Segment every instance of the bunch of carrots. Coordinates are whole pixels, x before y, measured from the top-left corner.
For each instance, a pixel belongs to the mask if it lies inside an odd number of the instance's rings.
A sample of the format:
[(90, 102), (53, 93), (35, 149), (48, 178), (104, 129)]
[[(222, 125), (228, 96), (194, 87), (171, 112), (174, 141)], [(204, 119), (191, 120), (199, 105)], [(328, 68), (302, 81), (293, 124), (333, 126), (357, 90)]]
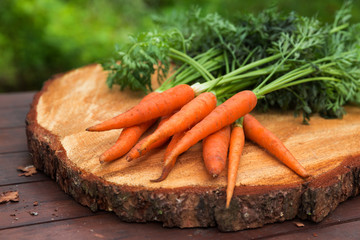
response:
[[(168, 175), (174, 166), (178, 156), (203, 139), (203, 159), (208, 172), (215, 177), (224, 170), (229, 150), (227, 201), (227, 207), (229, 206), (235, 185), (238, 167), (242, 150), (244, 145), (244, 135), (266, 149), (299, 175), (304, 178), (310, 176), (301, 165), (291, 154), (276, 136), (262, 126), (254, 117), (249, 114), (257, 104), (257, 97), (253, 91), (245, 90), (236, 94), (223, 103), (217, 106), (216, 96), (210, 92), (204, 92), (197, 95), (191, 86), (183, 84), (174, 87), (162, 92), (153, 92), (145, 97), (140, 103), (127, 111), (113, 118), (88, 128), (87, 131), (101, 131), (124, 128), (114, 146), (100, 156), (100, 162), (108, 162), (125, 156), (126, 160), (130, 161), (143, 155), (150, 150), (162, 145), (171, 138), (164, 155), (164, 166), (160, 177), (151, 181), (156, 182), (163, 181)], [(140, 136), (159, 118), (161, 118), (159, 125), (153, 133), (139, 141)]]
[[(272, 102), (286, 107), (288, 102), (297, 103), (307, 116), (314, 111), (335, 113), (339, 118), (342, 113), (342, 105), (351, 101), (360, 104), (360, 50), (360, 40), (356, 34), (360, 25), (353, 26), (348, 23), (351, 2), (346, 2), (336, 15), (333, 25), (322, 25), (315, 18), (297, 17), (291, 15), (283, 19), (273, 12), (255, 18), (251, 17), (248, 23), (237, 26), (215, 14), (203, 17), (197, 12), (189, 17), (189, 25), (184, 29), (140, 34), (124, 51), (118, 52), (118, 58), (103, 66), (105, 70), (109, 70), (108, 85), (119, 84), (122, 88), (150, 91), (139, 104), (115, 117), (88, 128), (87, 131), (104, 131), (114, 129), (123, 129), (114, 146), (100, 156), (100, 162), (107, 162), (124, 157), (128, 161), (138, 158), (152, 149), (162, 146), (170, 140), (165, 152), (163, 169), (159, 178), (150, 180), (154, 182), (164, 181), (173, 168), (179, 155), (202, 140), (204, 163), (209, 174), (215, 177), (223, 171), (228, 160), (227, 208), (230, 203), (235, 185), (238, 167), (245, 137), (263, 147), (302, 178), (310, 176), (306, 171), (277, 137), (258, 122), (250, 113), (257, 106)], [(152, 90), (151, 77), (157, 67), (160, 79), (166, 79), (155, 91)], [(159, 124), (153, 133), (139, 141), (142, 135), (158, 120)], [(170, 60), (178, 64), (175, 72), (167, 78)], [(197, 34), (185, 37), (189, 32)], [(256, 31), (265, 31), (257, 36)], [(264, 24), (260, 28), (257, 24)]]

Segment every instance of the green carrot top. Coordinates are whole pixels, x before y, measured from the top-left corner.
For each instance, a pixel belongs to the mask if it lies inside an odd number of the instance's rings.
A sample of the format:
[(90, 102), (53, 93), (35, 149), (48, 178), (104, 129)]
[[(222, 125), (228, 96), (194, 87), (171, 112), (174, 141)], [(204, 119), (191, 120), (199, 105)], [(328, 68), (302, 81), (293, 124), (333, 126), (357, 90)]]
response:
[[(202, 14), (199, 8), (181, 15), (181, 20), (174, 18), (174, 21), (159, 21), (160, 28), (156, 31), (143, 33), (133, 38), (129, 45), (119, 51), (113, 60), (103, 65), (105, 70), (109, 70), (108, 85), (119, 84), (122, 89), (128, 87), (134, 90), (152, 91), (151, 76), (158, 68), (160, 86), (156, 91), (163, 91), (179, 84), (191, 84), (196, 92), (213, 91), (217, 96), (219, 101), (224, 101), (239, 91), (246, 89), (252, 89), (259, 99), (258, 108), (265, 110), (269, 108), (294, 109), (296, 114), (302, 111), (305, 122), (313, 112), (318, 112), (326, 117), (341, 117), (344, 112), (343, 105), (349, 102), (360, 104), (360, 35), (360, 24), (350, 24), (351, 1), (346, 1), (343, 6), (336, 14), (332, 24), (323, 24), (315, 18), (299, 16), (294, 13), (286, 15), (281, 14), (275, 9), (266, 10), (258, 15), (242, 15), (231, 21), (224, 18), (218, 14)], [(175, 62), (175, 73), (165, 81), (171, 62)]]

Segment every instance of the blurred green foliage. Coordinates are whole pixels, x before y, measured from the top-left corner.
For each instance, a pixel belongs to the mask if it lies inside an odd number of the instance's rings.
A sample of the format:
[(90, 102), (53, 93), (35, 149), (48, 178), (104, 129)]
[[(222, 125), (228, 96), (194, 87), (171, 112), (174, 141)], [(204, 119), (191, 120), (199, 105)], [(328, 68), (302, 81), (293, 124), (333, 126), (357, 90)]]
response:
[[(37, 90), (41, 88), (43, 82), (54, 74), (62, 72), (88, 64), (101, 61), (111, 56), (115, 45), (127, 42), (128, 35), (148, 29), (153, 27), (152, 16), (156, 14), (171, 14), (175, 11), (186, 10), (196, 5), (202, 7), (205, 12), (218, 12), (228, 17), (245, 12), (259, 12), (266, 8), (276, 5), (283, 11), (295, 11), (302, 15), (310, 16), (317, 14), (322, 21), (331, 21), (335, 12), (342, 4), (343, 0), (305, 0), (301, 2), (297, 0), (284, 0), (272, 1), (254, 0), (250, 1), (244, 0), (233, 1), (227, 0), (199, 0), (195, 2), (191, 0), (178, 1), (174, 0), (0, 0), (0, 92), (9, 91), (16, 91)], [(353, 10), (353, 22), (360, 22), (360, 1), (355, 0)]]

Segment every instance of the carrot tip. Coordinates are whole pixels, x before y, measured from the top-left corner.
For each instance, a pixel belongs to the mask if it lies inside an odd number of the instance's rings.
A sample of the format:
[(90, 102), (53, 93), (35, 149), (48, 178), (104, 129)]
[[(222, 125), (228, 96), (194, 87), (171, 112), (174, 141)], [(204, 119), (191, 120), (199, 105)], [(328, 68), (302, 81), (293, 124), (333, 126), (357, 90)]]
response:
[(304, 173), (302, 177), (306, 179), (312, 177), (311, 175), (306, 172), (307, 173)]
[(160, 177), (157, 179), (153, 179), (149, 181), (151, 182), (160, 182), (164, 180)]
[(156, 179), (150, 180), (150, 182), (160, 182), (164, 180), (165, 180), (168, 175), (170, 171), (170, 169), (164, 168), (164, 169), (160, 177)]
[(167, 175), (163, 176), (165, 175), (163, 173), (159, 178), (150, 180), (150, 182), (160, 182), (164, 180), (165, 180), (165, 179)]
[(93, 126), (86, 128), (86, 131), (98, 131), (96, 128), (96, 126)]
[(125, 158), (127, 162), (130, 162), (134, 159), (130, 156), (126, 156)]
[(102, 165), (105, 161), (104, 157), (102, 154), (99, 158), (100, 165), (101, 163)]

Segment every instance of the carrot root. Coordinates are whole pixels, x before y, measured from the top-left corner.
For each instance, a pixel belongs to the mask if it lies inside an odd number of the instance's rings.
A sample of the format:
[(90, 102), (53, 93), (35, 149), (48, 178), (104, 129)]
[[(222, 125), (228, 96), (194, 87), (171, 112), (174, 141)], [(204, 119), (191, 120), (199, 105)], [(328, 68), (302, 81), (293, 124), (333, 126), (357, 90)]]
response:
[(114, 145), (100, 156), (99, 160), (101, 164), (102, 163), (112, 161), (117, 159), (121, 157), (131, 150), (131, 148), (136, 144), (138, 140), (141, 136), (149, 127), (155, 123), (156, 119), (154, 119), (147, 122), (131, 127), (123, 129), (119, 137)]
[(231, 132), (230, 145), (229, 153), (228, 174), (227, 180), (226, 201), (226, 207), (227, 209), (230, 205), (230, 204), (233, 194), (236, 182), (237, 174), (240, 160), (244, 145), (245, 139), (243, 128), (241, 125), (237, 125), (235, 126), (234, 126)]
[(259, 123), (254, 117), (249, 114), (244, 116), (244, 121), (243, 123), (245, 135), (246, 137), (264, 148), (284, 164), (291, 169), (300, 176), (304, 178), (310, 177), (305, 169), (295, 158), (279, 139), (271, 132)]
[(122, 128), (129, 127), (163, 116), (165, 116), (179, 109), (194, 98), (195, 94), (194, 90), (189, 86), (184, 84), (180, 84), (163, 92), (156, 94), (156, 97), (152, 97), (146, 101), (141, 101), (140, 103), (129, 110), (115, 117), (98, 124), (91, 127), (87, 128), (87, 131), (103, 131)]
[[(167, 156), (169, 154), (170, 154), (173, 149), (176, 145), (181, 139), (185, 134), (185, 132), (181, 132), (176, 134), (175, 134), (172, 138), (165, 152), (165, 160)], [(172, 164), (166, 165), (162, 172), (160, 177), (156, 179), (152, 180), (149, 181), (153, 182), (160, 182), (164, 180), (168, 175), (174, 166), (176, 161), (176, 159), (175, 159)]]
[(179, 132), (182, 132), (190, 128), (197, 123), (207, 116), (216, 106), (217, 101), (215, 95), (209, 92), (206, 92), (199, 95), (181, 108), (178, 112), (171, 116), (169, 120), (161, 126), (155, 130), (155, 131), (142, 145), (139, 150), (140, 152), (146, 149), (150, 145), (155, 142), (159, 139), (172, 136)]
[[(129, 162), (144, 155), (151, 150), (157, 148), (161, 146), (167, 142), (170, 137), (159, 139), (148, 147), (146, 150), (140, 151), (139, 150), (142, 145), (147, 139), (150, 135), (149, 135), (138, 142), (128, 153), (125, 158), (128, 162)], [(161, 118), (161, 120), (158, 125), (158, 128), (167, 121), (168, 121), (171, 115), (170, 116), (166, 116)]]
[(205, 138), (202, 143), (203, 147), (203, 158), (206, 168), (208, 172), (211, 176), (216, 177), (222, 172), (225, 167), (227, 158), (230, 139), (230, 135), (231, 129), (229, 125), (228, 125), (223, 128)]
[(165, 168), (170, 169), (170, 167), (166, 167), (167, 164), (171, 164), (176, 161), (176, 158), (181, 154), (186, 151), (192, 146), (209, 135), (234, 122), (238, 119), (251, 111), (255, 106), (257, 102), (257, 98), (255, 94), (251, 91), (243, 91), (236, 94), (230, 98), (222, 104), (217, 107), (207, 116), (201, 121), (188, 131), (173, 150), (168, 155), (165, 161)]

